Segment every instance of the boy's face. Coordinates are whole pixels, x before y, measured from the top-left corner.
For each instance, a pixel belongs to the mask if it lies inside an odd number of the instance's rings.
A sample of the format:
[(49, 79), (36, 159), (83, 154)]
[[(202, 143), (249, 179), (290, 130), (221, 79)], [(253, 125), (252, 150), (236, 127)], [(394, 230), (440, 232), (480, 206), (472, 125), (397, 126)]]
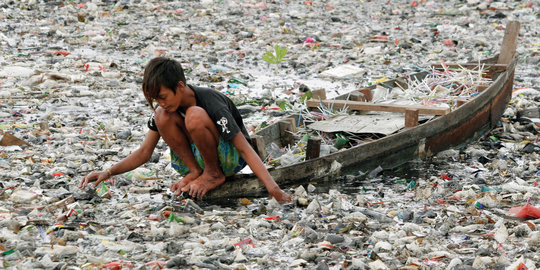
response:
[(170, 89), (164, 86), (160, 86), (160, 91), (156, 99), (155, 99), (159, 106), (166, 110), (168, 112), (175, 112), (180, 107), (181, 97), (180, 99), (181, 86), (177, 87), (177, 89), (176, 94)]

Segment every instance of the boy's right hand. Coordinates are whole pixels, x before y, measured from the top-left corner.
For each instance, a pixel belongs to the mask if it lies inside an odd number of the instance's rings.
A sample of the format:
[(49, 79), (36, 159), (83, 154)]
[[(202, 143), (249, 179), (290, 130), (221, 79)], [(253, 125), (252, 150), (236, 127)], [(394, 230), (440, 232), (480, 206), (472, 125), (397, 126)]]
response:
[(94, 187), (97, 187), (101, 182), (110, 178), (111, 177), (107, 171), (102, 171), (100, 172), (92, 172), (86, 176), (82, 179), (80, 185), (79, 183), (79, 188), (83, 189), (86, 188), (89, 183), (95, 181)]
[(278, 187), (274, 189), (270, 191), (269, 190), (270, 195), (274, 198), (280, 203), (286, 203), (291, 201), (291, 197), (290, 195), (286, 193)]

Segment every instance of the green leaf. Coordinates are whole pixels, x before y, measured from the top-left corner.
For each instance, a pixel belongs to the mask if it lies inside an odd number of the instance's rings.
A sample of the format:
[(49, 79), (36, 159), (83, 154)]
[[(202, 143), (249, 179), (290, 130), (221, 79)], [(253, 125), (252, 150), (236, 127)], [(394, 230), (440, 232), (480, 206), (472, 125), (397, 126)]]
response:
[(285, 56), (287, 52), (287, 49), (286, 48), (282, 48), (277, 45), (276, 44), (275, 52), (276, 50), (276, 55), (279, 60), (282, 60)]
[(275, 64), (276, 61), (275, 58), (272, 58), (266, 55), (261, 58), (266, 62), (270, 64)]
[(287, 52), (287, 48), (283, 48), (276, 44), (274, 47), (274, 53), (267, 51), (265, 54), (262, 58), (265, 62), (272, 64), (278, 64), (282, 62)]

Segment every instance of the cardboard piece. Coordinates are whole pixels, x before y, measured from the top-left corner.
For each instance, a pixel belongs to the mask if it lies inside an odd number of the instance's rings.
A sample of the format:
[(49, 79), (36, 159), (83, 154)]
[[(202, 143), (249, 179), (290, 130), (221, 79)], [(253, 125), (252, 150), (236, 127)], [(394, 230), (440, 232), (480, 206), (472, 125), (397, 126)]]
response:
[(24, 145), (31, 146), (30, 144), (18, 138), (11, 134), (6, 132), (0, 141), (0, 146), (10, 146), (17, 145), (19, 146)]

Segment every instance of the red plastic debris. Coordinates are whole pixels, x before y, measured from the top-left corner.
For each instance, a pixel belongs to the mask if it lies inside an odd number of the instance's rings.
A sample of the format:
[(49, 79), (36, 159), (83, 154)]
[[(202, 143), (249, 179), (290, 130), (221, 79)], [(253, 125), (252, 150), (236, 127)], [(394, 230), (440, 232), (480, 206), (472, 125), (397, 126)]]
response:
[(528, 269), (524, 263), (520, 263), (516, 268), (516, 270), (526, 270)]
[(247, 239), (241, 241), (233, 245), (235, 247), (241, 247), (249, 244), (250, 245), (253, 247), (255, 247), (251, 238), (247, 238)]
[(279, 216), (271, 216), (269, 217), (265, 217), (266, 220), (274, 220), (279, 221), (281, 220)]
[(439, 177), (442, 179), (447, 180), (451, 180), (451, 177), (449, 176), (445, 173), (444, 173)]
[(368, 207), (369, 206), (374, 205), (380, 205), (386, 203), (390, 203), (390, 201), (379, 201), (377, 202), (367, 202)]
[(61, 55), (66, 56), (70, 54), (70, 52), (61, 50), (56, 51), (52, 52), (52, 55)]
[(454, 42), (451, 40), (444, 40), (442, 43), (447, 46), (454, 46)]
[(370, 40), (381, 41), (386, 41), (388, 40), (388, 36), (384, 35), (381, 35), (377, 36), (369, 37)]
[(130, 268), (135, 268), (135, 267), (132, 263), (128, 262), (124, 262), (118, 261), (117, 262), (113, 262), (106, 264), (103, 265), (101, 269), (119, 270), (121, 270), (124, 266)]
[(540, 218), (540, 209), (537, 208), (528, 203), (521, 207), (513, 207), (507, 212), (511, 214), (512, 214), (516, 217), (526, 219), (535, 219)]
[(417, 7), (418, 6), (418, 2), (417, 1), (413, 1), (411, 4), (411, 7)]

